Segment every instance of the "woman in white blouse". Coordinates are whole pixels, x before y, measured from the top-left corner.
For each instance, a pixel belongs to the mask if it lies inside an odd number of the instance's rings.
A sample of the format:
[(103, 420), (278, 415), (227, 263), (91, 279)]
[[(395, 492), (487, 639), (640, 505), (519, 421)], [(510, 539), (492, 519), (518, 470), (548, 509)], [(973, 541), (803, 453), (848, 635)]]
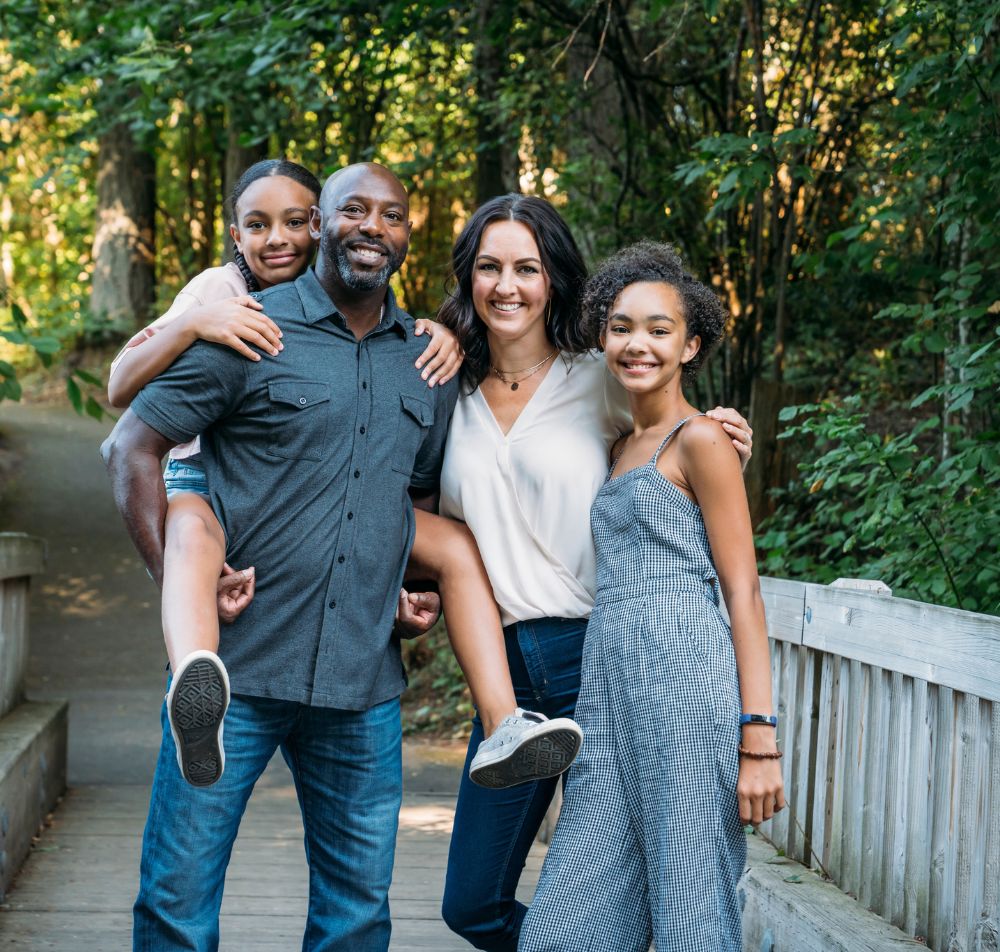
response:
[[(453, 247), (454, 289), (440, 310), (439, 320), (455, 332), (466, 353), (463, 391), (452, 421), (441, 480), (441, 513), (466, 522), (478, 544), (503, 620), (507, 654), (518, 703), (553, 718), (572, 716), (579, 688), (582, 645), (595, 594), (595, 559), (589, 520), (590, 507), (607, 474), (610, 447), (631, 425), (627, 401), (580, 322), (579, 297), (586, 278), (585, 265), (567, 226), (549, 202), (534, 197), (507, 195), (488, 201), (471, 218)], [(524, 862), (555, 790), (555, 778), (494, 791), (472, 784), (466, 770), (460, 786), (442, 910), (447, 924), (478, 949), (515, 951), (526, 907), (514, 897)], [(710, 415), (722, 421), (742, 456), (749, 459), (751, 430), (735, 410), (713, 410)], [(477, 717), (468, 749), (470, 761), (484, 735)]]

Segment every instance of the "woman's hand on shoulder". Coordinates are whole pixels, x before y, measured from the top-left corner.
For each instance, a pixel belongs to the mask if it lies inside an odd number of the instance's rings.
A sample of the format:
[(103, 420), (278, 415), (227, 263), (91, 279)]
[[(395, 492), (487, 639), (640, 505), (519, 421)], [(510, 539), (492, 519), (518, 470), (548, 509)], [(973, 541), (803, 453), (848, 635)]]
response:
[(752, 442), (753, 432), (747, 420), (733, 408), (718, 407), (706, 412), (707, 417), (720, 423), (730, 438), (740, 457), (742, 467), (744, 471), (752, 455)]
[(261, 359), (260, 354), (251, 349), (250, 344), (275, 357), (283, 348), (281, 329), (263, 313), (263, 305), (248, 295), (244, 295), (194, 307), (185, 312), (181, 318), (195, 337), (203, 340), (228, 346), (250, 360), (257, 361)]
[(462, 365), (464, 358), (464, 354), (455, 335), (450, 329), (439, 323), (428, 319), (418, 319), (415, 323), (415, 336), (429, 334), (431, 339), (415, 365), (419, 369), (423, 368), (421, 375), (430, 388), (438, 384), (443, 385), (454, 377)]

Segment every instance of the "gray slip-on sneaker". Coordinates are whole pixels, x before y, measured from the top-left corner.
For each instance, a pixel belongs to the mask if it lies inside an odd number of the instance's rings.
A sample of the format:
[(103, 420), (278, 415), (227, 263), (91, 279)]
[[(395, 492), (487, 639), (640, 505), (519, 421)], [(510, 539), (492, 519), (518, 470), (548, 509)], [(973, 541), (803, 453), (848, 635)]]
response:
[(519, 708), (506, 717), (490, 737), (481, 742), (469, 769), (470, 779), (480, 786), (499, 789), (527, 782), (554, 777), (567, 770), (579, 752), (583, 735), (578, 725), (569, 718), (548, 719), (544, 715)]

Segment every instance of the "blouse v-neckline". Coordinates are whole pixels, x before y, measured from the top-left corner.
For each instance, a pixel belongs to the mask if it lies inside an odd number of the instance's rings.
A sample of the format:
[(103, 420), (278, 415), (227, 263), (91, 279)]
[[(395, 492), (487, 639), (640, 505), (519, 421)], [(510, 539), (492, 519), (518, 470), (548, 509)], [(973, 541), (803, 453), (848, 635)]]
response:
[(554, 375), (562, 354), (560, 352), (552, 362), (538, 386), (521, 409), (508, 430), (504, 432), (492, 408), (482, 391), (481, 387), (477, 387), (473, 394), (480, 404), (479, 409), (484, 412), (501, 441), (505, 442), (509, 441), (514, 433), (526, 418), (536, 413), (540, 394), (549, 386), (549, 381)]

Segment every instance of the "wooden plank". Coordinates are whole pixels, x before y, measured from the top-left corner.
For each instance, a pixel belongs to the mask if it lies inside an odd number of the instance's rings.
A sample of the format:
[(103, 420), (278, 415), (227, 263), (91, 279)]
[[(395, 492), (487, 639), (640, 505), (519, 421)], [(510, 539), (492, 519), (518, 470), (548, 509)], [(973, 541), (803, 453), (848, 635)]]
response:
[(806, 585), (802, 582), (766, 577), (760, 579), (769, 636), (778, 642), (802, 643)]
[(906, 678), (897, 671), (890, 674), (889, 697), (889, 717), (886, 741), (886, 774), (887, 778), (885, 824), (886, 834), (882, 858), (884, 894), (881, 915), (896, 926), (902, 927), (905, 922), (904, 908), (906, 871), (905, 867), (908, 794), (912, 781), (909, 745), (900, 741), (911, 734), (913, 679)]
[(861, 783), (863, 789), (861, 821), (863, 839), (861, 867), (861, 883), (857, 898), (868, 908), (880, 913), (883, 907), (884, 887), (882, 858), (885, 839), (886, 765), (885, 760), (889, 699), (889, 673), (881, 668), (870, 668), (866, 665), (870, 685), (868, 735), (863, 763)]
[[(789, 642), (780, 642), (776, 645), (780, 653), (780, 690), (777, 695), (778, 701), (776, 706), (782, 741), (794, 745), (794, 726), (799, 699), (797, 693), (797, 660), (798, 646)], [(771, 822), (771, 840), (787, 854), (791, 847), (790, 841), (794, 823), (790, 817), (794, 807), (790, 805), (787, 809), (778, 813)], [(791, 774), (792, 756), (786, 755), (782, 760), (782, 773), (785, 790), (791, 795), (793, 778)]]
[(943, 685), (993, 701), (1000, 701), (1000, 618), (901, 599), (807, 585), (803, 639), (805, 645)]
[(957, 808), (957, 837), (955, 863), (955, 906), (953, 927), (954, 935), (951, 945), (955, 952), (970, 950), (981, 907), (981, 865), (976, 866), (980, 845), (985, 843), (982, 827), (985, 817), (982, 800), (983, 774), (982, 743), (983, 729), (980, 698), (965, 694), (961, 699), (959, 715), (960, 721), (959, 748), (961, 752), (960, 775)]
[(850, 895), (857, 897), (862, 878), (862, 864), (863, 838), (861, 818), (865, 755), (868, 739), (868, 720), (869, 668), (851, 660), (849, 665), (848, 714), (844, 748), (841, 753), (844, 779), (844, 819), (842, 845), (842, 889)]
[[(747, 898), (743, 917), (744, 931), (744, 949), (751, 952), (865, 952), (926, 952), (926, 948), (903, 935), (895, 928), (844, 895), (834, 885), (787, 859), (779, 859), (757, 838), (751, 837), (748, 846), (749, 870), (741, 886)], [(620, 952), (609, 948), (600, 947), (600, 952)]]
[(816, 754), (814, 774), (814, 792), (811, 817), (811, 834), (812, 848), (826, 869), (830, 872), (832, 836), (837, 734), (837, 707), (840, 660), (829, 654), (822, 653), (818, 655), (820, 668), (819, 681), (819, 694), (817, 707)]
[(930, 705), (936, 700), (936, 687), (930, 688), (923, 680), (913, 680), (912, 685), (912, 713), (908, 743), (910, 751), (910, 769), (907, 787), (908, 802), (904, 870), (904, 931), (917, 936), (926, 936), (927, 930), (930, 883), (930, 857), (928, 853), (931, 840), (931, 814), (928, 806), (932, 795), (932, 758)]
[(928, 921), (927, 944), (932, 949), (944, 948), (948, 941), (954, 909), (954, 835), (956, 819), (953, 806), (957, 801), (954, 797), (954, 787), (957, 782), (956, 746), (955, 692), (946, 687), (938, 687), (935, 714), (933, 776), (930, 895)]
[(815, 654), (800, 646), (795, 646), (797, 695), (792, 736), (792, 749), (785, 759), (789, 761), (791, 815), (787, 854), (807, 866), (812, 865), (809, 840), (811, 836), (811, 805), (813, 791), (814, 747), (814, 720)]
[(996, 938), (1000, 933), (1000, 811), (997, 807), (1000, 802), (1000, 704), (994, 702), (990, 707), (989, 719), (990, 723), (985, 849), (983, 868), (983, 918), (978, 930), (976, 952), (988, 952), (988, 941), (992, 939), (993, 947), (997, 946)]

